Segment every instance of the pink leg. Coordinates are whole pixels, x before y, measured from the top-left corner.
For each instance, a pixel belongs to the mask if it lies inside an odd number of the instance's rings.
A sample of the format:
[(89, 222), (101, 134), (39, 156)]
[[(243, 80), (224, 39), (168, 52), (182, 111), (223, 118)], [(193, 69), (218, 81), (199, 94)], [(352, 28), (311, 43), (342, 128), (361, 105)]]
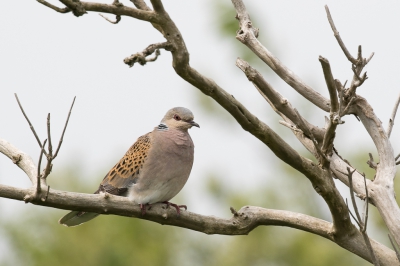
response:
[(183, 209), (187, 210), (187, 206), (185, 205), (179, 205), (166, 201), (161, 203), (167, 204), (167, 207), (172, 206), (176, 209), (177, 213), (177, 216), (180, 216), (180, 208), (185, 208)]

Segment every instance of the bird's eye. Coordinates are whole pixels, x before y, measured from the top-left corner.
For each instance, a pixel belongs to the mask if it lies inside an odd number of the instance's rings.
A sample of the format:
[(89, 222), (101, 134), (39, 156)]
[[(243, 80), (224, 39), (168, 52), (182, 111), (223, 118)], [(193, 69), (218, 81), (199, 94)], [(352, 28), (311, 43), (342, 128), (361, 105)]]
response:
[(180, 121), (181, 119), (181, 117), (179, 115), (175, 114), (173, 118), (177, 121)]

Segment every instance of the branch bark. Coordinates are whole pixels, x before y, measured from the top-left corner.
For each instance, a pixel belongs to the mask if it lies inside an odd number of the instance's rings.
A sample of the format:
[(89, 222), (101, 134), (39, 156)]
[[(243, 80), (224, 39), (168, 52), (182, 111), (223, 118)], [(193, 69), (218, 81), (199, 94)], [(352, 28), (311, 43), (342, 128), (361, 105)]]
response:
[(324, 97), (302, 81), (302, 80), (284, 65), (265, 47), (257, 40), (258, 29), (254, 29), (251, 21), (244, 4), (241, 0), (231, 0), (237, 12), (237, 16), (240, 25), (240, 29), (237, 34), (237, 39), (244, 44), (262, 60), (283, 80), (300, 94), (312, 103), (324, 111), (329, 112), (330, 108), (329, 100)]
[[(356, 234), (350, 242), (345, 239), (338, 241), (332, 233), (333, 224), (304, 214), (287, 211), (267, 209), (259, 207), (249, 206), (242, 207), (232, 218), (228, 219), (220, 218), (213, 216), (206, 216), (186, 211), (182, 211), (179, 219), (176, 215), (176, 212), (174, 208), (165, 209), (166, 204), (156, 204), (142, 217), (139, 205), (133, 205), (131, 201), (125, 197), (120, 197), (108, 194), (86, 194), (61, 191), (50, 189), (46, 201), (34, 201), (32, 204), (68, 210), (77, 210), (112, 215), (131, 217), (152, 221), (160, 224), (180, 227), (208, 234), (235, 235), (245, 235), (249, 233), (259, 226), (282, 226), (289, 227), (312, 233), (323, 237), (332, 241), (365, 259), (370, 260), (368, 251), (365, 245), (361, 234)], [(375, 241), (372, 241), (372, 245), (377, 252), (377, 256), (383, 265), (398, 265), (395, 253), (391, 250)], [(25, 196), (32, 193), (31, 189), (23, 189), (0, 185), (0, 197), (23, 201)]]

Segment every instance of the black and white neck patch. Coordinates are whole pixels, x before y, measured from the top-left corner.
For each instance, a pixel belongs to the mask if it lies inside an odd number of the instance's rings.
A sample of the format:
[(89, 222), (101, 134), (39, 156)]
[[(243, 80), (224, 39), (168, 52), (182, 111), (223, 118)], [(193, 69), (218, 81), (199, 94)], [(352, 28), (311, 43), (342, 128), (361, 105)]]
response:
[(168, 130), (168, 126), (166, 124), (162, 123), (158, 125), (157, 129), (160, 130)]

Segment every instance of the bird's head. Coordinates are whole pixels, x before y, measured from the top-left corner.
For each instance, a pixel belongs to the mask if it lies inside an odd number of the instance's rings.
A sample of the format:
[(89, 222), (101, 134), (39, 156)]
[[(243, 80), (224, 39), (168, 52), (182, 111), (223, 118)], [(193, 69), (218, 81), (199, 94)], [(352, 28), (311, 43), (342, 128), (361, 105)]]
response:
[(200, 127), (196, 122), (193, 121), (194, 117), (192, 113), (189, 109), (182, 107), (177, 107), (170, 109), (166, 114), (162, 120), (161, 123), (166, 125), (170, 128), (174, 128), (183, 130), (187, 130), (193, 126)]

